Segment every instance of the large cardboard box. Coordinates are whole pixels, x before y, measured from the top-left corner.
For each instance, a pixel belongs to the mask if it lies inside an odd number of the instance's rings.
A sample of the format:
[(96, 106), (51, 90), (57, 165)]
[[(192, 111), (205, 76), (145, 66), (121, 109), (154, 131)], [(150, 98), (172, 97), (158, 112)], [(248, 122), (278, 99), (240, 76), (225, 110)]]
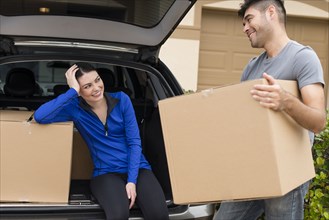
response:
[[(302, 128), (286, 114), (261, 107), (250, 95), (250, 91), (253, 85), (267, 82), (262, 79), (242, 83), (200, 92), (188, 95), (171, 98), (159, 102), (160, 113), (174, 201), (176, 204), (195, 203), (228, 200), (238, 200), (264, 198), (281, 196), (303, 183), (312, 178), (315, 174), (308, 131)], [(296, 81), (279, 81), (282, 87), (296, 96), (299, 96)]]
[(46, 125), (41, 125), (34, 122), (27, 122), (27, 119), (31, 116), (32, 112), (26, 111), (0, 111), (0, 202), (36, 202), (59, 203), (67, 203), (69, 194), (72, 148), (73, 123), (57, 123)]
[(72, 165), (71, 174), (71, 179), (78, 180), (89, 179), (92, 177), (93, 169), (93, 165), (89, 150), (87, 145), (81, 136), (79, 132), (75, 129), (74, 128), (73, 137)]

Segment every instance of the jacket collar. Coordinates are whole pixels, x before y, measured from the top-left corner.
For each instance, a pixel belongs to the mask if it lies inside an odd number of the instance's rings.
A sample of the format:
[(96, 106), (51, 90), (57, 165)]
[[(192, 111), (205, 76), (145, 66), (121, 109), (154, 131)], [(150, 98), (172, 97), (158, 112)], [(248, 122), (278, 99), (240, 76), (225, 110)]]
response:
[[(107, 104), (107, 114), (109, 115), (111, 111), (112, 111), (119, 101), (119, 99), (113, 97), (108, 93), (104, 93), (104, 96), (106, 100)], [(79, 97), (79, 106), (85, 110), (94, 114), (94, 111), (93, 113), (92, 108), (80, 95)]]

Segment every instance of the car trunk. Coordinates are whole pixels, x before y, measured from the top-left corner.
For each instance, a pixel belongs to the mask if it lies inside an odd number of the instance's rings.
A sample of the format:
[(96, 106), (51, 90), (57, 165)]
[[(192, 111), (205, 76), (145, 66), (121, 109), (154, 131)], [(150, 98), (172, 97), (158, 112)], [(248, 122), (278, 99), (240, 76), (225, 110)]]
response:
[[(1, 203), (0, 206), (2, 219), (6, 219), (6, 217), (24, 215), (31, 215), (31, 216), (43, 214), (44, 215), (60, 215), (64, 213), (69, 213), (73, 214), (77, 212), (81, 213), (85, 212), (94, 215), (103, 216), (103, 212), (96, 199), (92, 196), (89, 184), (92, 170), (92, 164), (87, 147), (81, 137), (77, 130), (74, 129), (72, 163), (70, 187), (68, 204), (37, 203), (19, 202), (13, 202)], [(137, 112), (149, 112), (148, 118), (144, 118), (140, 128), (143, 146), (143, 151), (147, 159), (151, 165), (154, 173), (163, 189), (170, 214), (180, 213), (185, 210), (188, 206), (178, 206), (172, 203), (172, 195), (164, 145), (158, 109), (151, 103), (133, 103)], [(142, 215), (140, 210), (137, 204), (135, 204), (130, 213), (130, 217), (141, 217)]]
[[(107, 67), (114, 70), (116, 82), (111, 88), (107, 88), (107, 91), (123, 91), (129, 94), (135, 111), (137, 121), (139, 126), (143, 152), (145, 156), (151, 165), (153, 171), (163, 189), (167, 202), (170, 214), (180, 213), (188, 208), (185, 206), (178, 206), (172, 203), (172, 194), (165, 150), (158, 107), (157, 104), (158, 100), (179, 94), (171, 90), (177, 82), (164, 79), (160, 73), (167, 70), (161, 62), (155, 68), (148, 65), (142, 67), (146, 70), (141, 70), (142, 66), (138, 66), (133, 62), (124, 62), (121, 60), (103, 59), (103, 63), (95, 62), (98, 57), (92, 56), (90, 57), (84, 57), (85, 61), (93, 63), (97, 66), (102, 66), (99, 70)], [(96, 199), (92, 196), (89, 185), (93, 167), (88, 148), (81, 137), (78, 131), (74, 128), (73, 137), (73, 145), (70, 188), (68, 204), (37, 203), (19, 202), (0, 202), (1, 216), (36, 214), (34, 213), (42, 213), (46, 215), (54, 214), (83, 212), (92, 213), (96, 215), (103, 215), (102, 209), (98, 204)], [(5, 73), (4, 69), (26, 66), (39, 66), (46, 67), (53, 72), (65, 71), (70, 62), (75, 62), (80, 56), (74, 58), (70, 55), (71, 60), (65, 60), (65, 56), (61, 55), (57, 56), (44, 54), (41, 56), (38, 55), (24, 56), (24, 62), (17, 62), (17, 60), (11, 58), (0, 60), (0, 73), (1, 78), (6, 78), (1, 74)], [(1, 94), (0, 108), (5, 109), (28, 109), (33, 111), (46, 101), (56, 97), (54, 95), (54, 89), (48, 96), (35, 96), (31, 99), (24, 97), (12, 97)], [(136, 204), (131, 211), (131, 216), (142, 216), (139, 209)], [(44, 70), (35, 74), (41, 77), (42, 72), (48, 72)], [(105, 76), (103, 75), (103, 81), (107, 87)], [(133, 90), (133, 94), (126, 91)], [(43, 87), (49, 84), (44, 83)], [(24, 48), (19, 48), (20, 52)], [(169, 87), (168, 84), (174, 84)], [(166, 75), (171, 75), (167, 72)]]
[[(66, 69), (76, 61), (84, 61), (109, 67), (116, 72), (116, 84), (111, 91), (122, 91), (133, 90), (131, 98), (139, 125), (143, 151), (163, 189), (168, 205), (170, 214), (183, 213), (188, 206), (177, 206), (172, 203), (172, 194), (158, 108), (157, 104), (159, 100), (176, 95), (182, 94), (182, 90), (170, 71), (161, 62), (158, 58), (159, 50), (197, 0), (122, 0), (118, 1), (110, 0), (91, 1), (79, 0), (70, 0), (66, 1), (52, 0), (47, 1), (37, 0), (0, 0), (0, 76), (10, 68), (24, 66), (24, 62), (28, 62), (37, 70), (36, 75), (49, 79), (42, 73), (50, 72), (52, 81), (44, 82), (38, 81), (47, 95), (35, 95), (31, 98), (21, 97), (10, 97), (0, 91), (0, 108), (6, 108), (10, 106), (34, 110), (43, 103), (55, 97), (55, 84), (63, 88), (65, 81), (59, 82), (53, 81), (64, 75)], [(64, 213), (100, 213), (103, 219), (103, 212), (90, 192), (89, 183), (92, 167), (88, 151), (78, 133), (74, 130), (74, 140), (69, 200), (67, 204), (24, 203), (20, 202), (10, 203), (0, 203), (1, 216), (23, 214), (25, 219), (27, 214), (42, 213), (46, 215), (60, 215)], [(139, 209), (136, 205), (131, 212), (131, 216), (141, 216)], [(0, 83), (0, 89), (6, 79), (2, 76)], [(48, 62), (38, 66), (32, 62), (41, 62)], [(1, 71), (1, 65), (10, 67)], [(86, 219), (98, 219), (94, 216)], [(80, 216), (75, 219), (85, 219)]]

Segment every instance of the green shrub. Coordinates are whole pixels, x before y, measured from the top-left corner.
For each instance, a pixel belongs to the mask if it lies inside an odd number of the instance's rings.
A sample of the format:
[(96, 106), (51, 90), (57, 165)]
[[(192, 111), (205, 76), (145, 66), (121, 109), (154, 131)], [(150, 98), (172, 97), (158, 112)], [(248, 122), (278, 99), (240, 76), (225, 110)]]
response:
[(326, 129), (319, 134), (315, 138), (315, 142), (313, 147), (314, 167), (315, 165), (316, 175), (311, 184), (310, 183), (310, 188), (305, 198), (305, 207), (304, 212), (305, 216), (304, 220), (325, 220), (329, 219), (329, 113), (327, 119), (327, 124)]

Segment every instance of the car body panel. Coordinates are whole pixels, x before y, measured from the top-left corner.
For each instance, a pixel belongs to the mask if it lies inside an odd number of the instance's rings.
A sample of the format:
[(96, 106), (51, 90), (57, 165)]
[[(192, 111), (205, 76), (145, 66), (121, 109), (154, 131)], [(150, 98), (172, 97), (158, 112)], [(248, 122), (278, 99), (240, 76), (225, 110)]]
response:
[[(151, 27), (146, 27), (110, 20), (104, 20), (96, 18), (87, 18), (80, 16), (75, 16), (43, 15), (3, 16), (5, 15), (0, 15), (0, 35), (13, 36), (25, 36), (34, 37), (32, 36), (65, 39), (75, 39), (92, 41), (121, 43), (154, 47), (155, 46), (161, 46), (170, 35), (191, 7), (192, 7), (196, 0), (175, 0), (171, 6), (158, 23)], [(0, 0), (0, 6), (4, 8), (5, 2), (14, 2), (11, 0)]]

